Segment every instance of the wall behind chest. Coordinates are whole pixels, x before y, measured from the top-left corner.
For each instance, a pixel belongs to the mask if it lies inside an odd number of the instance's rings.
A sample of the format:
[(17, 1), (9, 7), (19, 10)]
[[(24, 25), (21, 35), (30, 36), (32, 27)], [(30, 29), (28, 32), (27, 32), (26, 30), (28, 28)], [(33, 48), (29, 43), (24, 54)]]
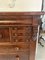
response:
[[(3, 11), (1, 12), (6, 11), (17, 11), (15, 12), (19, 11), (21, 12), (24, 11), (41, 11), (42, 1), (43, 0), (0, 0), (0, 11)], [(15, 5), (12, 7), (13, 3)], [(13, 2), (13, 1), (14, 1), (15, 2)], [(11, 6), (10, 7), (10, 5), (11, 5)]]

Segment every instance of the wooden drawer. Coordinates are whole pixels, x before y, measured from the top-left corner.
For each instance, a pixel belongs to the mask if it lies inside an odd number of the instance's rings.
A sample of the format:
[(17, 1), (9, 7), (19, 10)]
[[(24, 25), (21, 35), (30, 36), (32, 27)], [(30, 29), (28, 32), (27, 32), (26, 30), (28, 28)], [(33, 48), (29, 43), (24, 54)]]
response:
[(13, 43), (0, 43), (0, 54), (17, 54), (19, 52), (24, 52), (29, 51), (30, 47), (30, 42), (25, 43), (23, 42), (15, 42)]
[(29, 58), (29, 52), (24, 52), (26, 53), (22, 52), (17, 53), (19, 54), (10, 54), (4, 55), (0, 55), (0, 59), (3, 60), (25, 60), (23, 59), (28, 60)]
[(1, 27), (0, 25), (0, 42), (9, 42), (9, 28), (7, 27), (3, 27), (5, 26)]
[(21, 42), (28, 41), (31, 39), (31, 27), (29, 26), (12, 26), (14, 27), (10, 26), (12, 27), (8, 26), (10, 27), (6, 26), (8, 27), (4, 26), (0, 26), (0, 42), (12, 42), (10, 41), (14, 42), (19, 41), (19, 42), (23, 41)]
[(18, 26), (14, 27), (11, 27), (11, 39), (14, 41), (21, 41), (19, 42), (29, 40), (31, 39), (31, 29), (33, 29), (29, 26)]
[[(28, 60), (29, 57), (29, 46), (28, 46), (27, 45), (25, 46), (25, 45), (22, 45), (22, 46), (20, 45), (17, 46), (20, 47), (20, 49), (17, 48), (17, 47), (14, 47), (14, 46), (10, 46), (8, 47), (6, 46), (5, 48), (4, 46), (0, 47), (0, 55), (2, 56), (0, 57), (2, 59), (4, 58), (4, 60), (6, 59), (6, 56), (7, 56), (7, 59), (9, 59), (10, 60), (11, 59), (11, 60), (22, 60), (25, 59), (25, 60)], [(27, 46), (27, 47), (26, 46)], [(10, 58), (11, 57), (11, 58)]]

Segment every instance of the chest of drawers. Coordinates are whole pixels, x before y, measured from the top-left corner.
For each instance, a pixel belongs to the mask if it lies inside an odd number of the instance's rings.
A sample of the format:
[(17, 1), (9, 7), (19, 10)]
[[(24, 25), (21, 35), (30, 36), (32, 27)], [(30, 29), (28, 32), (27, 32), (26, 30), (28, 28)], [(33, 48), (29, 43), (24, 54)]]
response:
[(4, 12), (0, 13), (0, 59), (3, 60), (35, 60), (35, 55), (36, 47), (37, 35), (38, 29), (38, 25), (40, 25), (40, 15), (43, 13), (39, 12), (40, 13), (32, 12), (34, 13), (30, 12)]

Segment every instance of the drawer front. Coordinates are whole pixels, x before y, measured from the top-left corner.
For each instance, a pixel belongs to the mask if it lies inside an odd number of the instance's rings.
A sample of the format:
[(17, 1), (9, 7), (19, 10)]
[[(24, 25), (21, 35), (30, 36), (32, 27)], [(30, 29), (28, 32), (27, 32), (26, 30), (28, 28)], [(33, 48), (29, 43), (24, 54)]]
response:
[(16, 27), (11, 27), (11, 39), (14, 41), (20, 41), (18, 42), (24, 41), (22, 42), (26, 41), (30, 41), (31, 37), (31, 32), (32, 34), (31, 29), (33, 29), (29, 26), (14, 26)]
[(29, 60), (29, 55), (26, 55), (29, 53), (23, 53), (25, 52), (20, 53), (20, 51), (18, 54), (12, 55), (7, 55), (9, 54), (5, 55), (1, 55), (0, 58), (2, 60)]
[(8, 27), (4, 26), (0, 26), (0, 42), (12, 42), (10, 41), (14, 42), (18, 41), (19, 42), (23, 42), (30, 41), (31, 37), (31, 35), (32, 31), (31, 33), (32, 27), (30, 26), (13, 26), (9, 27), (11, 26)]
[[(19, 43), (12, 43), (12, 44), (10, 43), (11, 45), (0, 45), (0, 53), (7, 53), (7, 54), (10, 54), (10, 53), (16, 53), (16, 52), (20, 52), (20, 51), (28, 51), (30, 43), (21, 43), (19, 42)], [(9, 43), (8, 44), (9, 44)], [(13, 44), (13, 45), (12, 44)]]
[(0, 55), (15, 55), (15, 56), (15, 60), (17, 58), (18, 58), (18, 57), (17, 57), (16, 56), (19, 56), (20, 57), (19, 58), (19, 60), (22, 60), (24, 57), (26, 60), (26, 55), (28, 59), (29, 57), (28, 56), (30, 53), (30, 43), (15, 43), (15, 45), (7, 45), (3, 46), (5, 45), (0, 46)]
[[(17, 43), (17, 44), (10, 46), (3, 46), (5, 45), (1, 46), (0, 47), (0, 53), (2, 56), (1, 55), (2, 59), (1, 57), (2, 60), (4, 55), (4, 60), (6, 59), (6, 55), (9, 60), (11, 60), (9, 59), (14, 60), (25, 60), (23, 59), (28, 60), (29, 58), (29, 53), (30, 55), (29, 51), (30, 51), (29, 46), (30, 44), (25, 43), (27, 44), (23, 43)], [(11, 58), (10, 59), (10, 57), (11, 57)]]
[(9, 28), (7, 27), (0, 27), (0, 42), (8, 42), (9, 40)]
[(29, 60), (29, 52), (20, 52), (15, 55), (15, 60)]

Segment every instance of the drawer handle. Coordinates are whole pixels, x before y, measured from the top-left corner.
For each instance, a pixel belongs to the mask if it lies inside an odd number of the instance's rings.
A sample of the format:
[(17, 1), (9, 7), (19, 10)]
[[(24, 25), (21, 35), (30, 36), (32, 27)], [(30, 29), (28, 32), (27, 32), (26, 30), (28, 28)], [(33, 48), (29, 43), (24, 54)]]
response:
[(16, 50), (18, 51), (20, 48), (19, 47), (15, 47)]
[(14, 29), (13, 27), (13, 30), (17, 30), (16, 26)]
[(17, 36), (17, 34), (15, 33), (13, 33), (13, 36)]
[(19, 60), (19, 56), (17, 54), (16, 59), (17, 60)]
[(16, 36), (17, 36), (16, 32), (15, 35)]
[(17, 30), (17, 28), (13, 28), (16, 30)]

